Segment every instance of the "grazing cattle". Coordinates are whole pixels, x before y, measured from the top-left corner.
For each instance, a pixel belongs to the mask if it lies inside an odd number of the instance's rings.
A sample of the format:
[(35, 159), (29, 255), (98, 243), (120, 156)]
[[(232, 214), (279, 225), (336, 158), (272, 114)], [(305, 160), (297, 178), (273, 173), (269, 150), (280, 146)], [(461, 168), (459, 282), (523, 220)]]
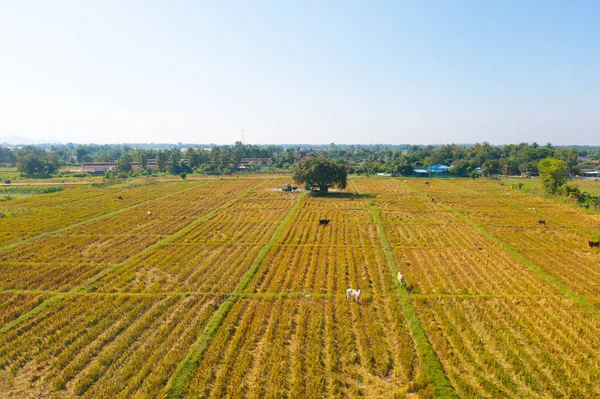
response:
[(124, 199), (120, 194), (118, 197), (119, 200), (124, 200)]
[(358, 302), (359, 304), (359, 300), (362, 293), (362, 290), (358, 289), (359, 290), (355, 290), (351, 288), (350, 288), (348, 289), (347, 290), (347, 300), (351, 298), (354, 298), (357, 304)]
[(331, 221), (328, 219), (320, 219), (319, 221), (320, 225), (326, 225)]
[(425, 182), (426, 186), (427, 185), (431, 184), (429, 182)]
[(148, 210), (150, 211), (147, 211), (147, 215), (150, 216), (152, 216), (153, 212), (152, 214), (152, 211)]
[(407, 183), (408, 183), (408, 180), (405, 180), (402, 182)]
[(539, 222), (538, 223), (541, 225), (546, 225), (546, 221), (541, 219), (537, 221)]
[(595, 248), (593, 247), (600, 248), (600, 241), (588, 241), (588, 244), (590, 248)]
[(474, 242), (474, 246), (476, 249), (480, 249), (479, 244), (476, 242)]
[(400, 271), (398, 271), (397, 277), (399, 282), (401, 285), (401, 286), (403, 285), (405, 280), (403, 275), (402, 275)]

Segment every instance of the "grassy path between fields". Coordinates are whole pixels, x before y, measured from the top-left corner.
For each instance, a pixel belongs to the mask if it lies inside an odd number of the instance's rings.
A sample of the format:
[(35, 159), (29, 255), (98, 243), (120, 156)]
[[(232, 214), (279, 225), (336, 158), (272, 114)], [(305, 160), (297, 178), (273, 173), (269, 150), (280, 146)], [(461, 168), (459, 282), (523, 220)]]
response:
[(263, 262), (272, 247), (276, 244), (285, 228), (299, 208), (306, 197), (305, 195), (300, 195), (297, 202), (289, 212), (273, 234), (269, 242), (265, 244), (250, 268), (242, 278), (233, 291), (213, 315), (197, 341), (192, 347), (185, 360), (179, 366), (176, 372), (172, 377), (168, 385), (166, 392), (166, 398), (183, 398), (185, 395), (185, 390), (207, 348), (224, 320), (235, 303), (245, 295), (240, 295), (250, 282)]
[[(418, 316), (411, 299), (411, 294), (406, 290), (406, 286), (400, 284), (396, 277), (399, 269), (392, 247), (389, 241), (381, 220), (379, 210), (375, 204), (370, 199), (366, 198), (365, 200), (376, 224), (380, 239), (397, 290), (397, 294), (404, 314), (411, 332), (415, 341), (418, 357), (422, 363), (425, 374), (425, 381), (417, 381), (417, 384), (426, 386), (429, 383), (433, 386), (435, 395), (441, 398), (458, 398), (457, 394), (449, 380), (437, 355), (426, 335), (425, 330)], [(356, 192), (362, 194), (355, 185), (351, 182)]]
[(36, 307), (4, 325), (0, 330), (0, 334), (2, 334), (23, 322), (37, 315), (49, 307), (57, 303), (74, 294), (84, 293), (97, 281), (101, 278), (119, 269), (128, 263), (136, 259), (159, 246), (174, 240), (178, 238), (210, 217), (215, 213), (234, 204), (249, 195), (251, 191), (265, 184), (267, 180), (262, 181), (241, 193), (240, 195), (221, 205), (214, 208), (204, 215), (194, 220), (176, 232), (167, 236), (123, 261), (101, 271), (79, 285), (74, 287), (69, 291), (55, 295), (49, 298)]

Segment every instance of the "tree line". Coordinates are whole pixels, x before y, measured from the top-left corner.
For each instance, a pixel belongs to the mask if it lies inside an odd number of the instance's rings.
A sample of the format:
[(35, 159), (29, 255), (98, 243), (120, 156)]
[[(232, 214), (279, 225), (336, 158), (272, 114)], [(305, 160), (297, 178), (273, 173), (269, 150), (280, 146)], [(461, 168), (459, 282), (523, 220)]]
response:
[[(568, 174), (580, 174), (578, 157), (586, 157), (592, 160), (600, 160), (600, 147), (558, 147), (548, 144), (541, 146), (536, 143), (525, 143), (496, 146), (486, 142), (469, 145), (447, 144), (436, 146), (411, 145), (397, 146), (373, 145), (337, 145), (303, 146), (249, 145), (237, 142), (233, 145), (183, 148), (179, 145), (168, 148), (151, 148), (124, 144), (112, 145), (77, 145), (73, 144), (36, 146), (30, 145), (17, 148), (0, 147), (0, 165), (15, 165), (23, 176), (40, 177), (56, 174), (61, 166), (93, 162), (117, 162), (120, 171), (127, 173), (152, 173), (161, 172), (175, 174), (187, 173), (228, 174), (240, 171), (239, 165), (242, 158), (266, 158), (270, 160), (269, 167), (271, 171), (291, 172), (299, 151), (308, 152), (346, 166), (350, 173), (363, 174), (385, 173), (407, 176), (412, 174), (413, 170), (436, 164), (452, 166), (449, 172), (459, 177), (479, 174), (478, 167), (483, 175), (519, 175), (523, 173), (537, 175), (539, 162), (547, 157), (565, 161)], [(156, 170), (148, 172), (147, 167), (149, 159), (155, 160)], [(259, 164), (250, 164), (244, 169), (252, 171), (260, 168)], [(131, 164), (139, 162), (141, 169), (134, 172)]]

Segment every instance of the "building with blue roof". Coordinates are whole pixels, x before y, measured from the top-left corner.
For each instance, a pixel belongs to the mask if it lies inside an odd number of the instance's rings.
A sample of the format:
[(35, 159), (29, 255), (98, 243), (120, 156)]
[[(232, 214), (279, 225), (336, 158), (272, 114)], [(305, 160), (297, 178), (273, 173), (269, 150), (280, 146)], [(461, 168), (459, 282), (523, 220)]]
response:
[(413, 174), (419, 177), (444, 177), (448, 176), (448, 170), (450, 167), (445, 165), (439, 164), (432, 165), (421, 169), (414, 169)]

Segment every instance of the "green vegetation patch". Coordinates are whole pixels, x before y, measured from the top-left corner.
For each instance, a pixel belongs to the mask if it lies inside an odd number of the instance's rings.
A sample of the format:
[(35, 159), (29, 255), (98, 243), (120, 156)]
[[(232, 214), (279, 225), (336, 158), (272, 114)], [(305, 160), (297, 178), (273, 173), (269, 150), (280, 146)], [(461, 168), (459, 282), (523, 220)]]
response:
[(4, 186), (0, 187), (0, 201), (4, 201), (9, 200), (15, 198), (23, 198), (30, 197), (35, 195), (58, 192), (63, 191), (64, 187), (56, 185), (58, 186)]

